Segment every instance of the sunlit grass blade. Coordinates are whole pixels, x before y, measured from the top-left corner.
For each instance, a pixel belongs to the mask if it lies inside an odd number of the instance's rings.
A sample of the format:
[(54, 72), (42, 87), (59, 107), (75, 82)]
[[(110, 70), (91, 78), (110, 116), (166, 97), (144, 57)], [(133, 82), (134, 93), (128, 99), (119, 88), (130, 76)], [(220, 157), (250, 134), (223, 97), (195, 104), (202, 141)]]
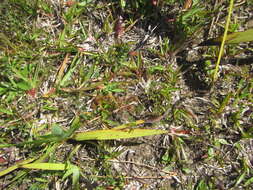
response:
[[(49, 157), (50, 153), (51, 155), (59, 145), (60, 144), (56, 143), (54, 144), (48, 148), (47, 149), (46, 153), (39, 157), (39, 159), (35, 160), (34, 163), (38, 163), (42, 162)], [(24, 177), (29, 173), (29, 169), (27, 169), (25, 170), (19, 171), (11, 181), (9, 181), (9, 185), (10, 184), (18, 180), (23, 177)]]
[(56, 82), (55, 82), (57, 85), (62, 78), (64, 74), (64, 71), (67, 67), (68, 62), (69, 58), (69, 55), (71, 54), (67, 53), (60, 67), (57, 75)]
[(0, 171), (0, 177), (1, 177), (12, 172), (13, 171), (21, 167), (22, 165), (27, 164), (35, 160), (35, 158), (30, 158), (32, 159), (28, 159), (14, 165), (2, 171)]
[(80, 120), (79, 116), (76, 116), (72, 122), (71, 126), (70, 126), (69, 130), (66, 131), (63, 138), (67, 138), (71, 136), (80, 126)]
[(71, 77), (77, 66), (81, 61), (81, 58), (79, 58), (79, 54), (77, 54), (74, 58), (70, 66), (70, 67), (64, 76), (60, 76), (63, 78), (59, 81), (59, 86), (65, 86), (67, 82), (68, 81), (72, 78)]
[(15, 146), (15, 144), (0, 144), (0, 148), (5, 148)]
[(128, 123), (118, 126), (112, 129), (122, 129), (131, 127), (145, 123), (145, 121), (143, 120), (136, 120), (138, 121)]
[(73, 187), (77, 187), (75, 186), (78, 185), (79, 180), (80, 176), (80, 172), (79, 168), (75, 165), (69, 165), (69, 167), (65, 174), (64, 175), (62, 179), (65, 179), (71, 175), (72, 175), (72, 183)]
[(123, 139), (140, 137), (153, 135), (164, 134), (168, 132), (164, 130), (148, 129), (109, 129), (107, 130), (100, 130), (85, 132), (78, 133), (71, 138), (72, 139), (77, 141), (92, 140), (106, 140)]
[(67, 166), (66, 164), (56, 163), (33, 163), (29, 164), (25, 164), (21, 166), (22, 168), (31, 169), (49, 170), (65, 170)]

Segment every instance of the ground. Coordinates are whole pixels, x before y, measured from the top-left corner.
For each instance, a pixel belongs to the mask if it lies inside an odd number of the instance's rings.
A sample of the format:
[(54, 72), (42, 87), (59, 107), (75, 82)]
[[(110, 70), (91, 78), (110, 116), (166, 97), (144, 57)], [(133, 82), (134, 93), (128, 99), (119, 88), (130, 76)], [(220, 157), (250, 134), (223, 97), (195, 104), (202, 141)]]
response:
[[(120, 0), (116, 1), (96, 0), (63, 1), (51, 0), (39, 0), (35, 1), (25, 0), (1, 0), (0, 9), (0, 131), (0, 165), (0, 189), (170, 189), (193, 189), (197, 190), (214, 189), (252, 189), (253, 146), (252, 137), (253, 111), (253, 70), (252, 43), (226, 45), (219, 69), (217, 80), (213, 78), (220, 44), (214, 46), (205, 44), (206, 40), (222, 35), (224, 31), (229, 1), (221, 0), (194, 1), (158, 0)], [(58, 141), (51, 135), (61, 135), (64, 131), (75, 129), (72, 133), (102, 129), (108, 129), (139, 120), (145, 121), (139, 128), (158, 129), (167, 130), (166, 134), (127, 139), (76, 141), (72, 139)], [(252, 27), (253, 11), (253, 3), (249, 0), (235, 2), (229, 32), (242, 31)], [(30, 159), (35, 163), (60, 163), (73, 166), (71, 169), (24, 169), (20, 163)], [(26, 143), (42, 138), (44, 143)]]

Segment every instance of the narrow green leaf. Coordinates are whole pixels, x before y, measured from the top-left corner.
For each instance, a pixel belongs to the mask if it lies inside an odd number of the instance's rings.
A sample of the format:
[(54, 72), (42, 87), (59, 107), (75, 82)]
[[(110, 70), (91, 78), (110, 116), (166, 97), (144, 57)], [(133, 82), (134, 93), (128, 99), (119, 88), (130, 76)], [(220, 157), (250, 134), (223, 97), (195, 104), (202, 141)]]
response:
[(73, 120), (71, 125), (69, 129), (69, 130), (66, 131), (64, 137), (64, 138), (68, 138), (69, 137), (78, 129), (79, 129), (80, 125), (80, 120), (79, 116), (76, 116), (74, 120)]
[(35, 160), (35, 158), (30, 158), (32, 159), (28, 159), (14, 165), (2, 171), (0, 171), (0, 177), (1, 177), (17, 169), (24, 164), (30, 163), (31, 162)]
[(224, 139), (218, 139), (218, 142), (221, 144), (225, 145), (229, 145), (229, 143)]
[(202, 179), (198, 184), (196, 188), (196, 190), (207, 190), (208, 188), (208, 187), (205, 181)]
[(110, 129), (108, 130), (100, 130), (85, 132), (78, 133), (74, 135), (71, 139), (78, 141), (91, 140), (107, 140), (120, 139), (133, 138), (145, 136), (155, 135), (167, 133), (168, 132), (164, 130), (146, 129)]
[(74, 58), (69, 69), (68, 70), (59, 83), (59, 87), (60, 86), (62, 87), (66, 85), (67, 81), (71, 80), (71, 77), (78, 65), (81, 61), (81, 58), (79, 58), (79, 54), (77, 54)]
[(30, 84), (25, 81), (24, 81), (17, 83), (17, 87), (22, 90), (30, 90), (32, 88)]
[[(43, 161), (47, 158), (48, 158), (50, 154), (52, 154), (59, 145), (59, 143), (55, 143), (54, 145), (50, 146), (49, 147), (46, 152), (46, 153), (39, 157), (39, 159), (34, 161), (34, 163), (39, 163)], [(8, 183), (10, 184), (25, 176), (29, 173), (29, 172), (28, 168), (27, 170), (23, 170), (18, 172), (15, 176), (16, 177), (12, 178), (10, 182)]]
[(15, 144), (0, 144), (0, 148), (5, 148), (15, 146)]
[(62, 137), (64, 136), (66, 132), (58, 125), (56, 124), (55, 123), (52, 127), (52, 135)]
[(0, 107), (0, 112), (4, 113), (8, 115), (13, 115), (12, 111), (3, 107)]
[(21, 166), (22, 168), (33, 169), (49, 170), (65, 170), (66, 168), (66, 164), (56, 163), (33, 163), (29, 164), (25, 164)]
[(236, 183), (235, 186), (235, 187), (239, 185), (244, 179), (246, 175), (246, 172), (243, 172), (238, 178)]
[(228, 94), (224, 99), (221, 104), (217, 112), (219, 114), (223, 112), (226, 107), (229, 103), (230, 99), (234, 96), (233, 95), (232, 93), (228, 93)]
[(71, 168), (67, 170), (62, 178), (63, 180), (70, 176), (72, 173), (73, 175), (73, 170)]
[(78, 167), (77, 166), (73, 166), (72, 169), (73, 174), (72, 177), (72, 182), (73, 186), (76, 186), (78, 184), (80, 176), (80, 171)]
[(85, 0), (85, 1), (78, 3), (78, 6), (84, 7), (91, 2), (93, 1), (91, 0)]
[(63, 180), (70, 176), (71, 174), (72, 176), (72, 185), (74, 186), (78, 184), (80, 176), (80, 171), (78, 167), (74, 165), (72, 165), (70, 164), (68, 169), (65, 173), (63, 177)]
[(44, 143), (46, 143), (59, 142), (64, 140), (63, 138), (55, 136), (56, 135), (53, 135), (49, 134), (51, 135), (40, 136), (41, 139), (37, 140), (23, 142), (18, 144), (15, 144), (15, 146), (20, 146), (18, 147), (30, 144), (33, 145), (40, 145)]
[[(240, 32), (236, 32), (228, 34), (225, 41), (225, 44), (236, 44), (240, 43), (253, 41), (253, 28), (245, 31)], [(205, 41), (198, 45), (202, 46), (205, 46), (220, 45), (223, 37), (222, 35), (221, 37), (213, 38)]]
[(245, 186), (247, 186), (253, 183), (253, 177), (252, 177), (246, 181), (244, 185)]
[(238, 43), (247, 42), (253, 41), (253, 29), (249, 29), (245, 31), (232, 33), (227, 36), (226, 43), (229, 44), (234, 44)]
[(136, 120), (138, 121), (128, 123), (118, 126), (112, 129), (122, 129), (131, 127), (139, 125), (145, 123), (145, 121), (143, 120)]

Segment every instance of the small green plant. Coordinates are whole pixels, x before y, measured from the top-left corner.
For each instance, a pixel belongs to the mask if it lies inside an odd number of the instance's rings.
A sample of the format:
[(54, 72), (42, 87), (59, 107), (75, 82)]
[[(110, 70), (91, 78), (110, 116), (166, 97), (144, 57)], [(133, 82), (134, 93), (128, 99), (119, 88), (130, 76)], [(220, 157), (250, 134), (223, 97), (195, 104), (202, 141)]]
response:
[[(145, 123), (145, 121), (141, 120), (135, 122), (124, 124), (114, 128), (105, 130), (99, 130), (86, 132), (82, 132), (74, 133), (80, 127), (79, 118), (80, 117), (76, 117), (72, 123), (71, 128), (67, 131), (63, 130), (59, 125), (53, 125), (51, 134), (40, 136), (37, 140), (29, 141), (18, 144), (0, 144), (0, 148), (7, 147), (15, 146), (22, 147), (27, 145), (38, 146), (43, 144), (61, 143), (72, 140), (76, 141), (99, 140), (114, 140), (132, 138), (147, 136), (168, 133), (164, 130), (146, 129), (137, 129), (131, 127)], [(5, 175), (19, 168), (32, 169), (46, 170), (65, 171), (63, 178), (64, 179), (70, 175), (72, 175), (72, 183), (75, 187), (78, 182), (80, 174), (79, 168), (76, 166), (71, 164), (53, 163), (45, 163), (35, 158), (31, 158), (20, 163), (16, 165), (10, 167), (0, 172), (0, 177)]]

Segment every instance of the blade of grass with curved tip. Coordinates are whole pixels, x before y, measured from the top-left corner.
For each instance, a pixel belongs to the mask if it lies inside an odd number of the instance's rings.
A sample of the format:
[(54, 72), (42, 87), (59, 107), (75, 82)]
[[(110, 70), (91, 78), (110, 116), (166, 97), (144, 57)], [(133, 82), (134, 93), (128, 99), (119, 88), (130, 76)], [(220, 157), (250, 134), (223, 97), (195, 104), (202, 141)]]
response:
[(14, 165), (2, 171), (0, 171), (0, 177), (1, 177), (19, 168), (21, 168), (19, 167), (25, 164), (27, 164), (35, 160), (35, 158), (30, 158), (32, 159), (28, 159)]
[(148, 129), (127, 129), (123, 128), (125, 129), (116, 129), (100, 130), (84, 132), (81, 132), (74, 135), (71, 139), (78, 141), (91, 140), (108, 140), (123, 139), (140, 137), (147, 136), (162, 134), (164, 134), (168, 132), (164, 130)]
[[(51, 147), (49, 144), (49, 147), (46, 152), (46, 153), (39, 157), (39, 159), (34, 161), (34, 163), (40, 163), (44, 161), (48, 156), (49, 158), (49, 154), (50, 154), (55, 151), (55, 150), (60, 144), (58, 143), (53, 144)], [(15, 177), (8, 182), (5, 186), (6, 187), (11, 184), (15, 181), (25, 176), (29, 173), (30, 170), (28, 169), (20, 171), (15, 175)]]

